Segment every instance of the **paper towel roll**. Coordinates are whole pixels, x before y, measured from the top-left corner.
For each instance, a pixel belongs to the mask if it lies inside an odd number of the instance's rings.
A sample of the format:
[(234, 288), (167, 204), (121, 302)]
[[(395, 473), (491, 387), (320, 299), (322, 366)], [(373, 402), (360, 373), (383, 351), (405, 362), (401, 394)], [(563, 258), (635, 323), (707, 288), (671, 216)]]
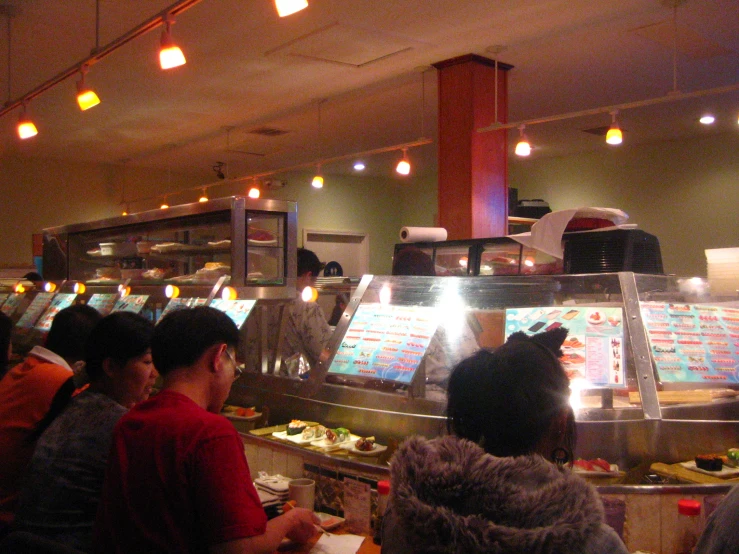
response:
[(410, 242), (434, 242), (447, 240), (447, 233), (446, 229), (438, 227), (402, 227), (400, 231), (400, 240), (405, 243)]

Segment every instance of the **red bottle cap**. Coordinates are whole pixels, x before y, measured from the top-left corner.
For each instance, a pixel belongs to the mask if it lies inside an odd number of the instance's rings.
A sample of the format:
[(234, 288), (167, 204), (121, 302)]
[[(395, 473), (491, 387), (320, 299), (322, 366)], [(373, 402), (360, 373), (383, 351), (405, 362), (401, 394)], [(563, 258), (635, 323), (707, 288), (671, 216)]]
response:
[(388, 481), (378, 481), (377, 484), (377, 490), (378, 494), (389, 494), (390, 490), (390, 482)]
[(678, 501), (678, 513), (684, 515), (691, 516), (695, 516), (700, 515), (701, 511), (701, 504), (699, 501), (686, 499), (682, 499)]

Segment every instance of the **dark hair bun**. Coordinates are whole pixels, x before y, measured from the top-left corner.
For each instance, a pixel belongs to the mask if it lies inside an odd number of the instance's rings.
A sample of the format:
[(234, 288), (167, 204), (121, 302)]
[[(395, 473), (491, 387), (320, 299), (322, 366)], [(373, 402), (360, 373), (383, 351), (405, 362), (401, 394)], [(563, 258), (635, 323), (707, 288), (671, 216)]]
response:
[(568, 329), (564, 327), (559, 327), (555, 329), (530, 336), (521, 331), (514, 333), (508, 338), (507, 342), (518, 342), (529, 341), (537, 343), (551, 351), (555, 356), (560, 357), (563, 355), (561, 349), (562, 345), (568, 334)]

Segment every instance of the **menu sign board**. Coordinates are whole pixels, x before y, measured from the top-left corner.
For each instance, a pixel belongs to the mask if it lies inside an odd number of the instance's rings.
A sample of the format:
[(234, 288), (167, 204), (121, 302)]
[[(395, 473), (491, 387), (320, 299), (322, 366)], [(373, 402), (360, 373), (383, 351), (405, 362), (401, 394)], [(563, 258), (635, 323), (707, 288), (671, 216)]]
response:
[(65, 294), (58, 294), (54, 297), (49, 306), (35, 326), (36, 330), (47, 332), (50, 330), (54, 318), (59, 311), (72, 305), (77, 295), (73, 293)]
[(88, 305), (94, 308), (104, 316), (109, 315), (112, 311), (118, 298), (118, 294), (107, 293), (109, 294), (93, 294), (88, 301)]
[(695, 304), (645, 302), (640, 305), (649, 341), (651, 351), (661, 382), (712, 382), (735, 383), (739, 382), (739, 309)]
[(215, 299), (211, 302), (210, 306), (219, 310), (227, 314), (234, 322), (239, 329), (242, 327), (256, 302), (256, 300), (235, 300)]
[(14, 293), (7, 297), (7, 298), (0, 309), (4, 314), (10, 317), (12, 316), (21, 304), (23, 299), (23, 294)]
[(140, 313), (149, 297), (149, 295), (130, 295), (118, 299), (113, 308), (112, 312), (123, 311), (129, 311), (135, 313)]
[(436, 331), (438, 320), (434, 308), (428, 307), (383, 305), (376, 302), (359, 306), (329, 368), (330, 373), (387, 379), (409, 384), (413, 377)]
[(161, 321), (162, 318), (169, 313), (182, 309), (206, 305), (207, 299), (205, 298), (192, 297), (190, 298), (178, 298), (171, 298), (159, 317), (158, 321)]
[(54, 293), (38, 293), (16, 324), (20, 328), (31, 329), (39, 318), (41, 316), (51, 303)]
[(506, 338), (517, 331), (521, 331), (529, 335), (562, 327), (568, 328), (568, 335), (562, 347), (563, 355), (561, 361), (570, 379), (581, 379), (593, 386), (625, 387), (625, 376), (623, 362), (623, 343), (624, 339), (622, 307), (591, 307), (578, 305), (577, 307), (560, 306), (554, 307), (516, 308), (506, 309)]

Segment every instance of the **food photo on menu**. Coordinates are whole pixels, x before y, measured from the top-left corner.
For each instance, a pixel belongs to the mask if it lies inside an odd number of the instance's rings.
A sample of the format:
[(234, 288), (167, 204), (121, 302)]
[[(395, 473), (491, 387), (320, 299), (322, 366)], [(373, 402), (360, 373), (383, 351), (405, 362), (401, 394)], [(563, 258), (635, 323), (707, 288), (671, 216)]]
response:
[(505, 321), (505, 331), (506, 339), (513, 333), (520, 331), (530, 335), (563, 327), (568, 328), (568, 335), (562, 346), (563, 355), (561, 361), (570, 379), (580, 379), (594, 386), (625, 387), (625, 376), (623, 360), (624, 329), (622, 307), (557, 306), (553, 307), (511, 308), (506, 310)]

